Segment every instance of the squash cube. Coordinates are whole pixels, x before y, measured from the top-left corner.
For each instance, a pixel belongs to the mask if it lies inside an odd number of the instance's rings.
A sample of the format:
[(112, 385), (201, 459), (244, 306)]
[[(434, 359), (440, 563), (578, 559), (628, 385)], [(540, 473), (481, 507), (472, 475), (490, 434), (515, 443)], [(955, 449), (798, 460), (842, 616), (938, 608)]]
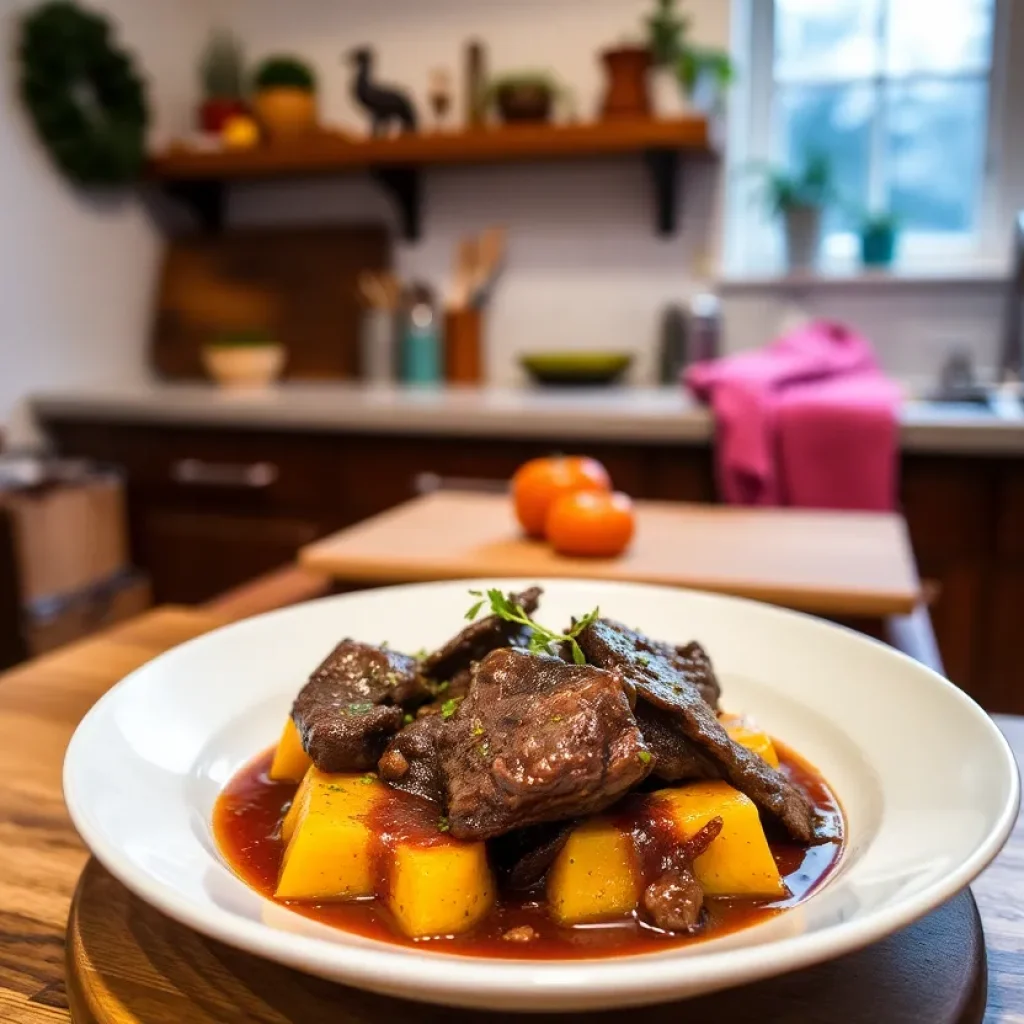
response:
[(723, 829), (704, 854), (694, 861), (694, 873), (707, 895), (714, 896), (781, 898), (787, 893), (763, 831), (757, 808), (751, 800), (723, 781), (693, 783), (679, 788), (658, 791), (654, 797), (666, 802), (683, 839), (690, 837), (716, 816), (723, 820)]
[(271, 780), (300, 782), (306, 774), (312, 763), (310, 758), (303, 748), (298, 730), (290, 716), (286, 722), (274, 755), (269, 774)]
[(636, 908), (641, 890), (631, 836), (606, 819), (596, 818), (583, 824), (572, 832), (549, 871), (547, 883), (549, 910), (554, 920), (566, 925), (626, 916)]
[(482, 842), (471, 843), (446, 838), (431, 846), (401, 843), (393, 850), (387, 899), (388, 905), (403, 932), (413, 938), (454, 935), (470, 929), (490, 910), (495, 898), (495, 888), (488, 863), (485, 846)]
[(720, 716), (720, 722), (732, 740), (756, 753), (772, 767), (778, 769), (779, 765), (779, 758), (772, 738), (749, 719), (743, 716), (724, 714)]
[(312, 784), (311, 777), (315, 774), (315, 770), (311, 767), (304, 776), (298, 788), (290, 806), (281, 824), (281, 837), (286, 845), (290, 842), (300, 816), (306, 812), (302, 809), (308, 804), (309, 794)]
[(387, 788), (374, 777), (345, 774), (326, 774), (313, 767), (308, 771), (301, 800), (297, 797), (291, 837), (286, 848), (276, 892), (277, 898), (296, 900), (348, 900), (374, 895), (375, 881), (372, 860), (372, 836), (366, 820), (375, 802), (387, 796)]

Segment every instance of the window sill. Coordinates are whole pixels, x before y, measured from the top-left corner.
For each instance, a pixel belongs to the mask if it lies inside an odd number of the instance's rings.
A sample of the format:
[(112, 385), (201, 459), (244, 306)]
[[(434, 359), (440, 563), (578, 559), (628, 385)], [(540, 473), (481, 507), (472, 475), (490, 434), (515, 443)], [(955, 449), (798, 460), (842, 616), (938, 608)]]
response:
[(834, 269), (768, 274), (731, 274), (721, 276), (716, 283), (721, 294), (764, 291), (798, 292), (829, 289), (842, 290), (863, 290), (986, 285), (1003, 286), (1008, 278), (1006, 265), (1002, 263), (983, 263), (975, 262), (959, 266), (925, 267), (897, 267), (890, 270), (867, 270), (860, 267), (846, 270)]

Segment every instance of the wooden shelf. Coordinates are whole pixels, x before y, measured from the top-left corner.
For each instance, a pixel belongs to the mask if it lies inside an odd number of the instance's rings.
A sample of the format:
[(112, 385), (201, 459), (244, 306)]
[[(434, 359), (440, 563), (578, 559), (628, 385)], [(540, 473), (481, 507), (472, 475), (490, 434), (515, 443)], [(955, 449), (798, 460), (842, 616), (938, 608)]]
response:
[(543, 125), (486, 128), (460, 132), (425, 133), (388, 139), (353, 140), (339, 133), (326, 132), (287, 146), (264, 146), (249, 150), (206, 152), (179, 147), (149, 161), (147, 177), (190, 206), (202, 225), (214, 231), (223, 225), (227, 185), (231, 182), (301, 177), (367, 171), (387, 190), (398, 206), (406, 238), (419, 236), (422, 197), (421, 174), (426, 167), (594, 158), (633, 154), (642, 155), (648, 163), (655, 191), (657, 228), (660, 234), (671, 234), (676, 228), (679, 166), (683, 154), (710, 156), (708, 124), (704, 118), (664, 120), (613, 121), (561, 126)]

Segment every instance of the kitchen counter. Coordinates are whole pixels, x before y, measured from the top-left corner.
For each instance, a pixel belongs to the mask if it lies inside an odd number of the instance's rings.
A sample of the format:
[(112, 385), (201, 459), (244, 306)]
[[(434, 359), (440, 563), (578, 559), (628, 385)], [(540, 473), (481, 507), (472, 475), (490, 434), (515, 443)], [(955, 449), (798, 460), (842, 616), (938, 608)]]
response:
[[(342, 432), (487, 437), (548, 438), (585, 441), (642, 442), (650, 444), (707, 444), (713, 436), (712, 415), (677, 387), (568, 390), (488, 388), (415, 389), (334, 384), (285, 385), (262, 392), (227, 392), (204, 385), (151, 384), (117, 388), (44, 393), (33, 397), (29, 405), (38, 419), (77, 419), (123, 423), (289, 431)], [(909, 399), (901, 410), (901, 445), (905, 451), (991, 455), (1024, 455), (1024, 408), (996, 414), (982, 406), (939, 404)]]

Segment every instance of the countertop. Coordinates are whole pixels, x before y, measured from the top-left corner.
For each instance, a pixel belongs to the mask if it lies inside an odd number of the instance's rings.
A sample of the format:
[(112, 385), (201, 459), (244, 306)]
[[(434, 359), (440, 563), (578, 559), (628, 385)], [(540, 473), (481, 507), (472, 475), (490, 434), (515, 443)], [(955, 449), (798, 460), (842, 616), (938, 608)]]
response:
[[(642, 442), (656, 444), (707, 444), (713, 437), (712, 415), (678, 387), (565, 390), (494, 388), (421, 388), (375, 387), (335, 384), (288, 384), (258, 392), (229, 392), (199, 384), (144, 384), (115, 388), (42, 393), (31, 397), (30, 408), (43, 425), (50, 418), (188, 426), (215, 426), (242, 429), (391, 433), (538, 438), (558, 440)], [(937, 404), (909, 399), (901, 410), (901, 446), (908, 451), (1003, 455), (1024, 454), (1024, 407), (997, 415), (981, 406)]]
[[(0, 1018), (23, 1024), (65, 1024), (72, 1019), (64, 979), (64, 935), (71, 898), (88, 855), (68, 818), (61, 791), (61, 762), (73, 730), (92, 704), (124, 675), (165, 650), (220, 625), (222, 619), (192, 610), (164, 608), (0, 676), (0, 771), (5, 782), (0, 797), (0, 919)], [(1024, 831), (1019, 820), (1004, 850), (972, 886), (984, 926), (989, 969), (986, 1024), (1023, 1020), (1021, 900), (1024, 889)], [(188, 978), (161, 976), (148, 961), (121, 983), (117, 997), (138, 1009), (134, 1019), (152, 1021), (157, 1003), (152, 994), (188, 996)], [(1024, 719), (1001, 716), (995, 718), (1018, 758), (1024, 753)], [(193, 1019), (187, 1014), (173, 1020)]]

